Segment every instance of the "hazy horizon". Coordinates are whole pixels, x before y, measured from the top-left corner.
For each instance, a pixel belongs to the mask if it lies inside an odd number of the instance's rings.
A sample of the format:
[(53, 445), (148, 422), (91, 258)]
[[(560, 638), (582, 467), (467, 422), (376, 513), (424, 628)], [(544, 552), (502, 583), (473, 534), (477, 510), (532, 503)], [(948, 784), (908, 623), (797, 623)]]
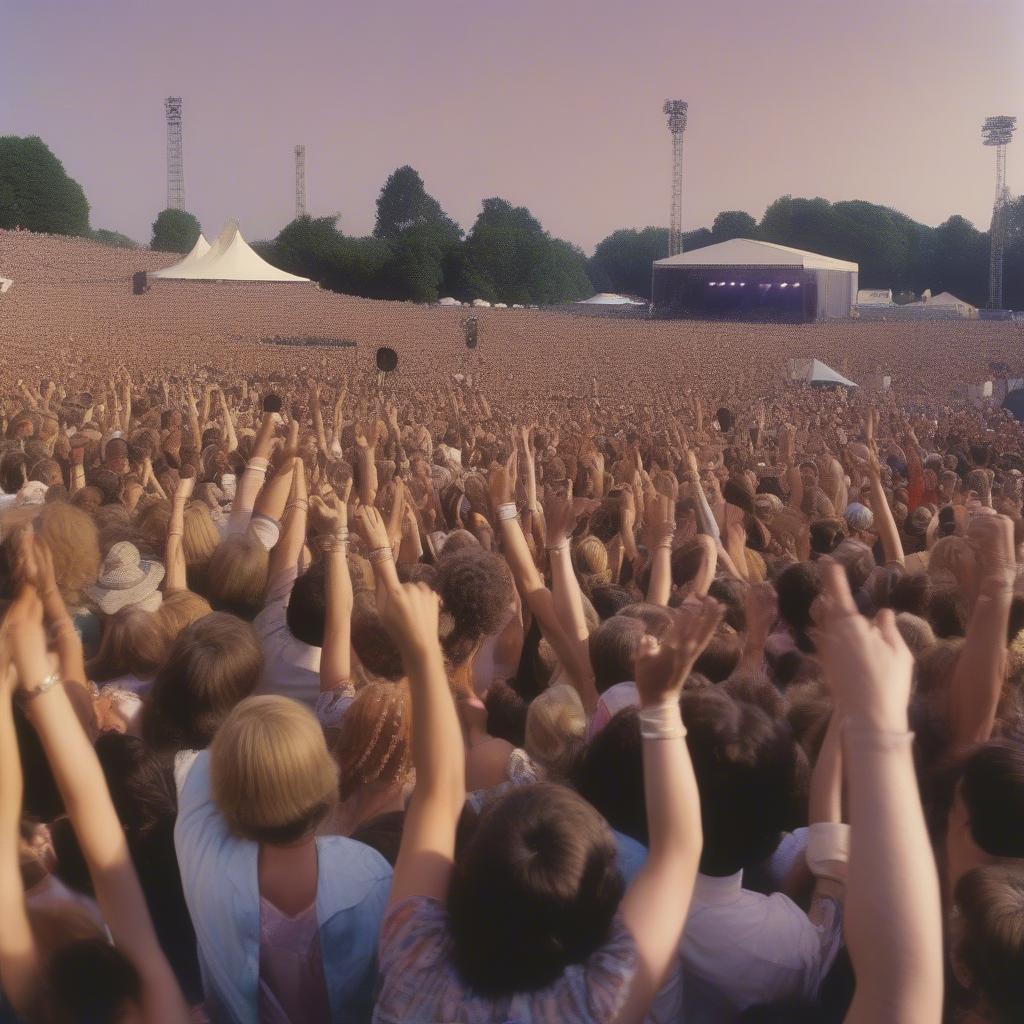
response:
[[(65, 0), (39, 0), (4, 12), (0, 50), (0, 134), (41, 136), (87, 193), (92, 227), (118, 230), (148, 245), (151, 224), (166, 200), (164, 97), (183, 96), (185, 203), (211, 236), (232, 216), (250, 240), (272, 237), (294, 216), (294, 143), (306, 144), (308, 209), (314, 216), (339, 212), (345, 233), (370, 233), (380, 186), (396, 166), (412, 164), (447, 212), (468, 231), (485, 197), (498, 196), (528, 207), (548, 231), (587, 250), (615, 228), (668, 224), (670, 144), (661, 105), (666, 98), (686, 99), (690, 106), (684, 158), (684, 228), (708, 227), (719, 210), (742, 208), (758, 219), (780, 194), (875, 201), (932, 226), (959, 212), (986, 230), (995, 186), (993, 150), (981, 146), (980, 125), (988, 114), (1018, 115), (1024, 90), (1024, 4), (865, 0), (853, 7), (792, 0), (767, 5), (741, 0), (728, 8), (656, 0), (634, 4), (623, 15), (607, 0), (553, 5), (524, 0), (513, 9), (472, 7), (440, 0), (429, 8), (403, 1), (370, 9), (306, 0), (288, 5), (232, 0), (208, 9), (192, 0), (155, 8), (119, 0), (82, 6)], [(1008, 179), (1014, 195), (1024, 190), (1024, 137), (1008, 150)]]

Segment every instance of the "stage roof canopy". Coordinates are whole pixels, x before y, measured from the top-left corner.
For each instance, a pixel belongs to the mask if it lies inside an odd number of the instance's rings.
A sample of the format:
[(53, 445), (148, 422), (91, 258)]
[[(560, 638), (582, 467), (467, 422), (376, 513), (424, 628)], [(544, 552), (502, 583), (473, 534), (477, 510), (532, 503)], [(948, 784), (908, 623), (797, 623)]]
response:
[(654, 267), (750, 266), (777, 267), (781, 266), (798, 267), (807, 270), (835, 270), (858, 272), (858, 264), (764, 241), (742, 238), (735, 238), (655, 261)]
[(190, 253), (178, 263), (163, 270), (153, 272), (150, 276), (162, 279), (228, 281), (306, 282), (310, 279), (288, 273), (273, 266), (265, 261), (245, 242), (235, 221), (229, 221), (211, 247), (201, 235)]

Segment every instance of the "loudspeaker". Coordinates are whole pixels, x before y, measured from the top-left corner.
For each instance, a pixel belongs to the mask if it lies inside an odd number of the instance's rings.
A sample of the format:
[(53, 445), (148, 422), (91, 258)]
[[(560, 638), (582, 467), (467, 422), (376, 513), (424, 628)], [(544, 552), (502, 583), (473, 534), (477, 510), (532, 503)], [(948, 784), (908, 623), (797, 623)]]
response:
[(478, 321), (476, 317), (470, 317), (464, 323), (466, 348), (470, 349), (475, 349), (478, 344)]
[(382, 373), (386, 373), (394, 371), (398, 365), (398, 356), (394, 349), (387, 347), (379, 347), (376, 353), (376, 365), (378, 370)]
[(149, 289), (147, 277), (147, 272), (142, 271), (132, 274), (132, 280), (133, 294), (138, 295), (144, 294)]

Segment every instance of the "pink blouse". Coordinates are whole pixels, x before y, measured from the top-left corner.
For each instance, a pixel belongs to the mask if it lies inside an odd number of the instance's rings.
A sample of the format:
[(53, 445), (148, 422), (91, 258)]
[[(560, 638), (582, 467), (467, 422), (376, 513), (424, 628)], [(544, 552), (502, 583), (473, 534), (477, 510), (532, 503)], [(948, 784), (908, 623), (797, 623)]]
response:
[(328, 1024), (329, 1006), (320, 947), (319, 930), (315, 903), (293, 917), (284, 914), (265, 898), (261, 898), (260, 977), (260, 1021), (264, 1024)]

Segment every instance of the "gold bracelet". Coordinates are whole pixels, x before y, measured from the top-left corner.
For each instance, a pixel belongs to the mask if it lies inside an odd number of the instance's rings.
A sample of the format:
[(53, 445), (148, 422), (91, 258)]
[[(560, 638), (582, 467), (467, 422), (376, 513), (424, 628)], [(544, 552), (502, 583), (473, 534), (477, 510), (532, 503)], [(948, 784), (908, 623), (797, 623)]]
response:
[(19, 692), (19, 697), (24, 704), (32, 701), (46, 693), (62, 681), (59, 672), (55, 671), (43, 679), (39, 685), (31, 690), (23, 689)]

